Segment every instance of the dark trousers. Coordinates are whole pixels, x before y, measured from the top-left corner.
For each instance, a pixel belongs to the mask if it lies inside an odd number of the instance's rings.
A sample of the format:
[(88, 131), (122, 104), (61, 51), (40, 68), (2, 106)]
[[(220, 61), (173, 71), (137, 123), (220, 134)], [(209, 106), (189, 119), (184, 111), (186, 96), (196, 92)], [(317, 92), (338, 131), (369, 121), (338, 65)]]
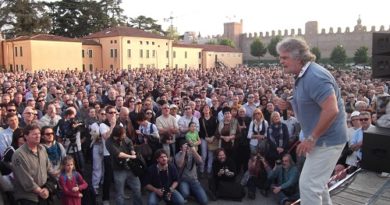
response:
[(248, 180), (247, 185), (248, 189), (248, 193), (249, 192), (255, 193), (256, 192), (256, 188), (263, 190), (268, 190), (269, 188), (268, 182), (267, 181), (263, 181), (258, 178), (259, 177), (251, 176)]
[(19, 199), (18, 201), (18, 205), (48, 205), (49, 203), (48, 204), (47, 200), (40, 199), (39, 202), (36, 202), (25, 199)]
[(102, 199), (103, 201), (107, 201), (110, 200), (110, 186), (113, 180), (113, 172), (111, 160), (111, 156), (104, 156), (104, 175)]

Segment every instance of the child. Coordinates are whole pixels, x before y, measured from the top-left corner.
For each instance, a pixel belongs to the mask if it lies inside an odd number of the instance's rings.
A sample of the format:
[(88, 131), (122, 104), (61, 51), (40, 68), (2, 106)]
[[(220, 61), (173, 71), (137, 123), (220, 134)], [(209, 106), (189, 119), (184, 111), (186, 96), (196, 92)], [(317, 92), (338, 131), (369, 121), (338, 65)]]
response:
[(74, 164), (74, 160), (71, 156), (67, 156), (63, 159), (62, 163), (62, 167), (61, 174), (59, 180), (59, 184), (63, 194), (61, 198), (62, 205), (81, 205), (81, 199), (83, 196), (80, 191), (86, 189), (88, 185), (82, 177), (76, 170), (75, 172)]
[(188, 132), (187, 132), (185, 137), (190, 146), (194, 146), (196, 150), (198, 150), (198, 146), (202, 143), (201, 142), (198, 131), (196, 129), (196, 124), (194, 122), (190, 122), (189, 124), (189, 128)]

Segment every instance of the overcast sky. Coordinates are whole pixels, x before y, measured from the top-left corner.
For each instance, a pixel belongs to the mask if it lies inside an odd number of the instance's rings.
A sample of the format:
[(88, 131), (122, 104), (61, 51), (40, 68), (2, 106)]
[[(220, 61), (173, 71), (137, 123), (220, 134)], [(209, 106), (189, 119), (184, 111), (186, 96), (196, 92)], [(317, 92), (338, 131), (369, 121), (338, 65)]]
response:
[(243, 30), (245, 33), (262, 32), (288, 29), (288, 30), (301, 28), (304, 33), (304, 26), (307, 21), (318, 21), (319, 25), (319, 29), (325, 28), (327, 32), (331, 26), (337, 31), (337, 27), (341, 27), (343, 32), (348, 25), (352, 31), (360, 14), (363, 24), (370, 30), (372, 26), (376, 26), (378, 30), (380, 25), (384, 25), (386, 30), (390, 27), (390, 1), (386, 0), (326, 0), (321, 1), (315, 0), (214, 0), (144, 0), (137, 1), (127, 0), (123, 0), (122, 6), (127, 16), (132, 18), (142, 15), (156, 19), (165, 29), (170, 25), (170, 21), (163, 20), (172, 17), (172, 22), (181, 34), (187, 31), (191, 31), (200, 32), (202, 36), (223, 34), (223, 22), (238, 22), (243, 19)]
[(173, 23), (181, 34), (186, 31), (191, 31), (200, 32), (202, 36), (208, 35), (223, 34), (223, 22), (244, 20), (243, 29), (246, 33), (271, 31), (272, 30), (296, 29), (301, 28), (304, 32), (304, 26), (306, 22), (315, 20), (319, 22), (319, 29), (324, 28), (328, 31), (330, 26), (334, 27), (334, 32), (340, 26), (343, 32), (348, 25), (352, 29), (356, 24), (359, 14), (362, 20), (362, 24), (370, 28), (374, 25), (379, 28), (380, 25), (384, 25), (387, 30), (390, 25), (390, 12), (389, 8), (390, 4), (389, 0), (357, 0), (353, 1), (345, 0), (328, 0), (324, 1), (312, 0), (270, 0), (266, 1), (262, 0), (239, 0), (235, 1), (229, 0), (198, 0), (194, 1), (182, 0), (145, 0), (137, 1), (123, 0), (122, 6), (129, 17), (135, 17), (139, 15), (144, 15), (155, 19), (166, 28), (170, 23), (164, 22), (164, 18), (174, 17)]

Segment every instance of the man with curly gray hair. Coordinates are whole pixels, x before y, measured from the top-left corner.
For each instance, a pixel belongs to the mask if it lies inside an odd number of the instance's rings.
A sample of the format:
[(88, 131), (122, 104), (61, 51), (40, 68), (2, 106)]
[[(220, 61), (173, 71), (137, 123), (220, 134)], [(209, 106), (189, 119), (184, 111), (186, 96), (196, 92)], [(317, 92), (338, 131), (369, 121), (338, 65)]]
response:
[[(331, 73), (321, 66), (315, 63), (315, 56), (311, 53), (308, 45), (303, 39), (297, 38), (287, 38), (277, 43), (277, 50), (279, 54), (280, 62), (284, 69), (284, 72), (295, 75), (295, 89), (290, 103), (298, 119), (301, 124), (304, 135), (304, 139), (297, 148), (297, 154), (306, 156), (306, 160), (301, 174), (299, 184), (300, 188), (301, 204), (306, 205), (311, 205), (332, 204), (327, 186), (328, 181), (345, 144), (347, 140), (346, 129), (347, 131), (346, 119), (343, 102), (339, 87)], [(280, 104), (286, 108), (285, 102)]]

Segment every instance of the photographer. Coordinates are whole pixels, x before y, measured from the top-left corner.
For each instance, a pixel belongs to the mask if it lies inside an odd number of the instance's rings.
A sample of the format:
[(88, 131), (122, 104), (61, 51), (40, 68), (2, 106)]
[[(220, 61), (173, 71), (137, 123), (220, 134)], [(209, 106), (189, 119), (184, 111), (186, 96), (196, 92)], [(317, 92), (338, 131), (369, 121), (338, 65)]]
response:
[(179, 190), (185, 199), (192, 193), (196, 199), (199, 204), (204, 205), (208, 204), (208, 199), (205, 191), (199, 181), (197, 175), (197, 165), (202, 164), (203, 162), (201, 156), (197, 152), (194, 146), (191, 145), (191, 143), (187, 143), (187, 141), (183, 140), (179, 143), (180, 145), (180, 151), (175, 155), (175, 159), (176, 165), (179, 171), (179, 180), (180, 178)]
[(257, 154), (252, 156), (249, 161), (248, 164), (248, 172), (249, 176), (246, 185), (248, 188), (248, 198), (254, 200), (256, 197), (256, 188), (260, 189), (260, 193), (265, 196), (267, 196), (268, 187), (267, 178), (267, 173), (265, 169), (263, 161), (264, 162), (265, 160), (263, 156), (262, 157), (259, 153)]
[(76, 116), (76, 112), (75, 108), (71, 107), (65, 110), (63, 119), (61, 119), (58, 125), (57, 134), (60, 138), (59, 140), (64, 146), (66, 150), (66, 153), (72, 155), (75, 160), (75, 165), (77, 171), (84, 175), (83, 171), (85, 166), (84, 159), (81, 146), (81, 137), (80, 130), (83, 124), (75, 120)]
[(178, 205), (186, 203), (182, 196), (176, 189), (178, 185), (178, 173), (176, 167), (173, 165), (168, 163), (168, 157), (167, 153), (164, 149), (160, 149), (155, 152), (155, 158), (157, 162), (156, 164), (149, 166), (147, 174), (145, 178), (145, 184), (146, 184), (145, 188), (150, 192), (148, 198), (148, 205), (158, 205), (160, 200), (164, 200), (167, 204), (171, 204)]
[(133, 192), (133, 205), (142, 205), (141, 186), (140, 179), (132, 172), (127, 164), (129, 160), (135, 159), (137, 157), (132, 143), (130, 139), (126, 137), (126, 132), (125, 128), (119, 126), (115, 126), (111, 134), (110, 138), (108, 138), (106, 142), (106, 146), (110, 154), (114, 160), (113, 167), (113, 174), (116, 193), (116, 205), (124, 205), (124, 191), (126, 182), (129, 187), (130, 187)]

